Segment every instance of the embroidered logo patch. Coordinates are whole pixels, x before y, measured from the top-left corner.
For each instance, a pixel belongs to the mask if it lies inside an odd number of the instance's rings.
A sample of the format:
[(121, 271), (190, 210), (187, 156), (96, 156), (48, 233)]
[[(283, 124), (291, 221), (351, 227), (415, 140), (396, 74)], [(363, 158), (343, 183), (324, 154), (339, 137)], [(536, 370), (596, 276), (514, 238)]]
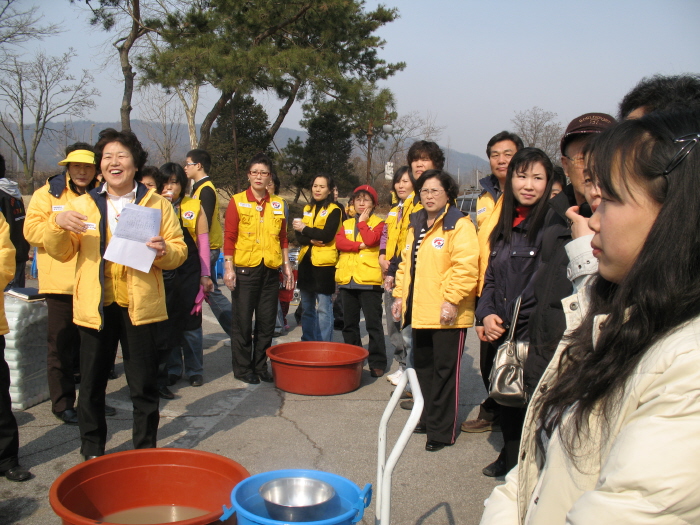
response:
[(325, 217), (327, 214), (327, 210), (323, 209), (325, 210), (323, 210), (318, 214), (322, 217)]
[(252, 204), (250, 203), (245, 203), (241, 202), (240, 204), (239, 202), (239, 206), (245, 208), (252, 208)]
[(313, 214), (309, 211), (304, 211), (303, 214), (305, 217), (311, 217), (312, 215)]
[(52, 211), (55, 212), (59, 212), (64, 210), (64, 206), (62, 205), (53, 205), (52, 207)]
[(432, 243), (433, 247), (437, 249), (441, 249), (443, 248), (445, 243), (445, 239), (438, 237), (434, 239), (433, 239)]
[(478, 215), (486, 211), (486, 207), (483, 207), (477, 210), (477, 215)]
[(283, 206), (282, 205), (280, 202), (276, 201), (272, 201), (271, 204), (272, 208), (275, 209), (279, 209)]
[(390, 212), (389, 211), (388, 216), (397, 216), (397, 212)]
[(190, 210), (191, 211), (187, 211), (183, 214), (183, 218), (186, 220), (193, 220), (195, 216), (195, 214), (194, 212)]

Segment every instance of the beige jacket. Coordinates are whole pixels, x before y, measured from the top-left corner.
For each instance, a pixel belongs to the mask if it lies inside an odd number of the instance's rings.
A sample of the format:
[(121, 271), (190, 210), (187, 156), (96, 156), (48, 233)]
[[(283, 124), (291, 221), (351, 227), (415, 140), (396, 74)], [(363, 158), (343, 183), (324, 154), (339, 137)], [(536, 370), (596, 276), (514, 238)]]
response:
[[(582, 448), (581, 472), (571, 463), (563, 449), (559, 434), (552, 435), (543, 469), (539, 471), (535, 435), (537, 425), (531, 409), (527, 411), (521, 443), (519, 463), (506, 477), (506, 484), (495, 488), (488, 500), (481, 521), (481, 525), (580, 525), (599, 524), (660, 525), (700, 523), (700, 352), (700, 318), (696, 318), (656, 343), (647, 353), (628, 382), (619, 410), (610, 422), (608, 434), (601, 438), (600, 432), (593, 432)], [(562, 301), (567, 318), (567, 333), (578, 326), (587, 308), (584, 290)], [(557, 365), (565, 345), (560, 344), (536, 391), (534, 402), (557, 377)], [(591, 428), (600, 429), (600, 421), (592, 415), (589, 421)], [(605, 316), (600, 316), (593, 325), (599, 327)]]

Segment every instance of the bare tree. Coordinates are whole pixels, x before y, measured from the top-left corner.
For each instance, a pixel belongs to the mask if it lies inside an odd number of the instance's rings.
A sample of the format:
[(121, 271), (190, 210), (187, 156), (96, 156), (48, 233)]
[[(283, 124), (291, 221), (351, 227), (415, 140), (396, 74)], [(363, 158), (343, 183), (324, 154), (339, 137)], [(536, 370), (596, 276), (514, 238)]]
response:
[(562, 124), (556, 120), (557, 114), (553, 112), (546, 111), (536, 106), (528, 110), (517, 112), (514, 119), (510, 120), (514, 125), (514, 132), (520, 136), (526, 146), (540, 148), (549, 156), (553, 163), (558, 164), (559, 158), (559, 143), (564, 131)]
[(0, 137), (18, 157), (23, 166), (24, 175), (27, 182), (32, 180), (36, 160), (36, 150), (45, 133), (56, 131), (50, 127), (50, 122), (59, 117), (82, 117), (86, 111), (95, 107), (93, 97), (100, 94), (92, 85), (94, 79), (88, 70), (83, 70), (79, 79), (67, 72), (71, 61), (75, 56), (75, 51), (71, 49), (65, 54), (55, 57), (48, 56), (41, 52), (36, 53), (33, 62), (22, 62), (16, 57), (11, 57), (0, 65), (0, 124), (6, 133)]
[(19, 45), (33, 39), (41, 39), (59, 32), (59, 24), (39, 25), (42, 16), (37, 14), (38, 8), (35, 6), (24, 9), (18, 9), (16, 5), (20, 0), (0, 0), (0, 49), (4, 51), (6, 46), (11, 45)]
[(148, 137), (155, 145), (158, 151), (158, 156), (153, 161), (159, 163), (171, 162), (178, 151), (180, 140), (180, 125), (182, 118), (182, 110), (175, 100), (175, 94), (165, 92), (155, 86), (141, 90), (145, 95), (140, 102), (141, 112), (147, 122), (145, 128), (145, 132)]
[[(392, 124), (394, 128), (385, 141), (378, 142), (374, 147), (372, 168), (373, 180), (377, 181), (377, 177), (384, 174), (386, 163), (392, 161), (395, 169), (405, 164), (408, 150), (414, 141), (418, 140), (439, 141), (445, 126), (436, 125), (436, 117), (429, 113), (423, 118), (417, 110), (398, 117)], [(357, 149), (366, 152), (366, 144), (358, 144)]]

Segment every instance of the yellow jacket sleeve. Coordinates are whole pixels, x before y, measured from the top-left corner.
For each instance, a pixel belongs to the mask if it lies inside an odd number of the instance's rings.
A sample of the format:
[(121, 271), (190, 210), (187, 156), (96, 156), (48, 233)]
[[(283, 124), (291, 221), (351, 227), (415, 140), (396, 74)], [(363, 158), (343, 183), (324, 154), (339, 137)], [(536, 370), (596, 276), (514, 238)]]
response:
[(10, 231), (9, 226), (6, 221), (3, 214), (0, 213), (0, 288), (4, 289), (14, 276), (16, 267), (15, 259), (16, 251), (10, 239)]
[(456, 222), (454, 234), (452, 235), (450, 244), (451, 272), (448, 279), (450, 285), (445, 288), (444, 300), (456, 305), (460, 303), (463, 299), (472, 295), (477, 285), (479, 273), (479, 246), (475, 227), (469, 218), (465, 217)]
[(161, 211), (161, 235), (165, 241), (166, 247), (164, 256), (155, 260), (153, 265), (164, 270), (170, 270), (175, 269), (182, 265), (187, 257), (187, 248), (179, 222), (172, 206), (166, 199), (159, 198)]
[(395, 277), (395, 286), (392, 295), (395, 298), (402, 298), (403, 294), (403, 281), (405, 277), (405, 272), (411, 268), (407, 264), (408, 258), (411, 256), (410, 251), (414, 241), (414, 232), (413, 228), (409, 228), (406, 239), (405, 245), (401, 251), (401, 259)]
[(44, 234), (49, 222), (49, 219), (52, 213), (51, 196), (48, 192), (47, 188), (44, 187), (34, 193), (28, 206), (25, 219), (23, 232), (26, 240), (33, 246), (43, 248)]
[[(44, 247), (49, 255), (60, 262), (66, 262), (72, 259), (78, 252), (80, 245), (79, 235), (65, 230), (56, 224), (56, 215), (60, 212), (55, 212), (50, 215), (44, 232), (43, 243)], [(73, 208), (68, 203), (63, 210), (66, 211)]]

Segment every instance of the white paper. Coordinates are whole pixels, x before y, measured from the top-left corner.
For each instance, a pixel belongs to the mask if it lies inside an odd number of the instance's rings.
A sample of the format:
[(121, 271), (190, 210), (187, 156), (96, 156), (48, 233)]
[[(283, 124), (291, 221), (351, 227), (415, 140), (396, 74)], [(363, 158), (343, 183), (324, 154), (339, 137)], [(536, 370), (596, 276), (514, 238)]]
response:
[(104, 255), (105, 259), (115, 263), (130, 267), (145, 273), (149, 272), (156, 255), (156, 250), (145, 245), (151, 238), (160, 235), (161, 210), (136, 205), (131, 203), (125, 205), (121, 213), (115, 230)]

